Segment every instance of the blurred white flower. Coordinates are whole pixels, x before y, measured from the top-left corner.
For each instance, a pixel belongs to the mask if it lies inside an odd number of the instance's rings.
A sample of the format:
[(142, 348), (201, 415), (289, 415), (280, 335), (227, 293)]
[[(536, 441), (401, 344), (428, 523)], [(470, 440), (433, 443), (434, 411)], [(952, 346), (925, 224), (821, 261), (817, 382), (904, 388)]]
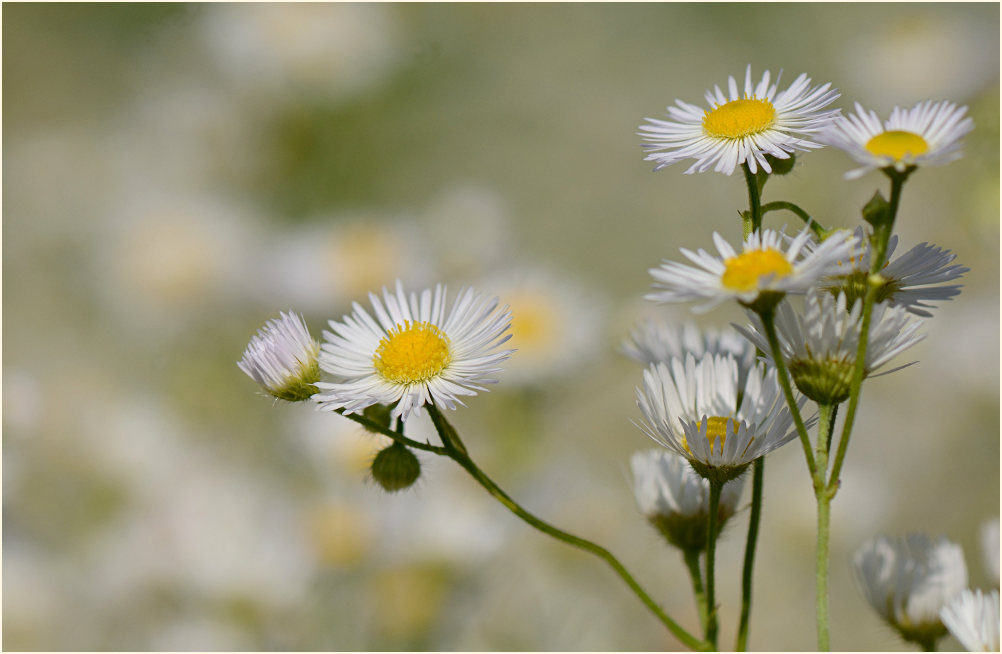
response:
[(435, 197), (423, 213), (422, 223), (426, 226), (428, 240), (434, 249), (434, 261), (447, 278), (478, 278), (486, 272), (508, 262), (513, 248), (510, 220), (507, 207), (498, 193), (489, 188), (469, 184), (449, 187)]
[(294, 402), (308, 400), (316, 391), (315, 382), (319, 381), (320, 373), (318, 358), (320, 347), (310, 334), (301, 315), (290, 313), (280, 313), (280, 318), (269, 320), (250, 341), (238, 367), (276, 398)]
[(757, 84), (752, 81), (751, 65), (747, 66), (742, 93), (734, 77), (729, 78), (727, 95), (717, 86), (705, 95), (708, 111), (676, 99), (677, 107), (668, 107), (669, 121), (647, 118), (649, 125), (640, 125), (641, 134), (645, 139), (643, 146), (649, 153), (644, 160), (657, 162), (656, 170), (686, 159), (696, 160), (686, 173), (703, 172), (710, 169), (730, 175), (743, 163), (754, 173), (760, 168), (768, 172), (773, 171), (765, 155), (787, 160), (794, 151), (808, 151), (822, 146), (803, 137), (816, 133), (838, 114), (839, 110), (821, 110), (840, 96), (829, 83), (811, 88), (811, 79), (801, 73), (785, 91), (777, 92), (778, 83), (770, 86), (771, 74), (767, 70)]
[(996, 587), (999, 586), (1000, 576), (1000, 522), (997, 517), (981, 525), (979, 539), (986, 571), (989, 578)]
[[(694, 471), (685, 458), (668, 451), (661, 449), (635, 452), (630, 461), (633, 474), (633, 490), (639, 509), (646, 519), (662, 533), (669, 542), (685, 551), (700, 551), (706, 548), (707, 524), (709, 512), (709, 482)], [(740, 477), (726, 483), (722, 488), (718, 511), (718, 528), (722, 528), (727, 521), (735, 512), (743, 489), (744, 477)]]
[(997, 652), (1000, 648), (1000, 607), (998, 591), (993, 589), (988, 593), (984, 593), (980, 590), (965, 590), (948, 602), (939, 613), (944, 625), (967, 651), (988, 652)]
[(858, 586), (873, 609), (905, 639), (928, 647), (947, 632), (938, 615), (943, 606), (966, 588), (968, 580), (967, 570), (961, 547), (941, 537), (935, 540), (922, 533), (909, 533), (903, 538), (894, 539), (880, 536), (864, 544), (853, 556), (853, 570)]
[(477, 285), (508, 306), (512, 314), (510, 346), (518, 353), (505, 363), (505, 384), (533, 385), (572, 374), (604, 351), (602, 340), (604, 325), (602, 303), (597, 297), (572, 280), (553, 271), (539, 267), (522, 265), (487, 279)]
[(400, 60), (402, 43), (396, 29), (393, 5), (359, 3), (262, 3), (205, 5), (201, 18), (201, 28), (208, 48), (223, 74), (239, 87), (258, 94), (261, 98), (278, 97), (288, 93), (311, 94), (335, 101), (350, 99), (378, 87), (388, 79)]

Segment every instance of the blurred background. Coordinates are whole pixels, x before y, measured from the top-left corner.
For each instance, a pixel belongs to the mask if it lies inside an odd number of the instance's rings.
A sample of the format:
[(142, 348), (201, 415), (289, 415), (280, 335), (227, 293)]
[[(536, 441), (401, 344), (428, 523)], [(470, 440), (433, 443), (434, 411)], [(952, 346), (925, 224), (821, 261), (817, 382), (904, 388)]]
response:
[[(962, 296), (937, 308), (922, 343), (906, 354), (920, 364), (867, 383), (832, 520), (832, 646), (839, 650), (908, 649), (881, 624), (853, 585), (848, 558), (868, 537), (917, 530), (944, 535), (964, 546), (972, 587), (998, 586), (998, 552), (985, 554), (980, 530), (999, 514), (999, 6), (992, 4), (169, 4), (8, 4), (3, 13), (3, 310), (3, 647), (9, 650), (668, 650), (680, 647), (601, 561), (537, 533), (510, 515), (452, 463), (421, 454), (425, 472), (415, 489), (389, 496), (367, 479), (367, 464), (382, 443), (342, 417), (271, 401), (235, 365), (252, 334), (281, 310), (302, 311), (315, 336), (370, 291), (401, 277), (409, 287), (473, 284), (513, 305), (515, 354), (497, 387), (451, 417), (474, 457), (497, 482), (541, 518), (609, 547), (674, 618), (693, 629), (697, 623), (683, 562), (638, 515), (629, 485), (628, 456), (653, 444), (632, 424), (641, 369), (617, 349), (640, 318), (721, 326), (745, 318), (730, 306), (704, 316), (644, 302), (651, 267), (686, 247), (708, 247), (714, 229), (736, 242), (747, 197), (741, 176), (683, 175), (681, 164), (656, 173), (643, 159), (636, 127), (679, 98), (700, 104), (705, 90), (746, 69), (782, 71), (785, 84), (802, 72), (839, 88), (844, 111), (857, 100), (881, 114), (931, 97), (967, 104), (976, 124), (961, 161), (912, 176), (899, 213), (900, 253), (925, 240), (949, 249), (969, 268)], [(801, 450), (794, 444), (769, 455), (750, 644), (754, 650), (802, 650), (814, 647), (814, 501)], [(854, 162), (828, 148), (802, 157), (793, 174), (769, 183), (764, 199), (796, 201), (828, 225), (855, 227), (864, 202), (887, 182), (877, 173), (849, 183), (840, 177)], [(738, 614), (741, 557), (748, 511), (735, 516), (718, 552), (723, 643), (732, 642)], [(767, 226), (800, 229), (793, 215), (770, 214)], [(415, 438), (433, 438), (430, 425), (417, 421), (407, 427)]]

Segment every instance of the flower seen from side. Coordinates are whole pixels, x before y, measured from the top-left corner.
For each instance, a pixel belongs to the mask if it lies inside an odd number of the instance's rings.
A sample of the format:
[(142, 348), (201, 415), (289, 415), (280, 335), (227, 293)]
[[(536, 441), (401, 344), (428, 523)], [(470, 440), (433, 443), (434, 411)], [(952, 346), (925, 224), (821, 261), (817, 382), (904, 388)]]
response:
[(808, 151), (823, 146), (805, 138), (820, 131), (840, 114), (840, 110), (822, 110), (840, 96), (829, 84), (812, 86), (810, 78), (801, 73), (786, 90), (778, 91), (778, 81), (770, 85), (771, 75), (767, 70), (757, 83), (753, 83), (750, 64), (746, 69), (743, 90), (739, 91), (738, 82), (729, 76), (726, 95), (718, 85), (704, 94), (709, 110), (676, 99), (676, 106), (667, 107), (669, 120), (646, 118), (647, 124), (639, 126), (639, 133), (645, 140), (642, 146), (649, 152), (644, 160), (657, 162), (655, 171), (685, 159), (693, 159), (694, 163), (686, 170), (686, 174), (710, 170), (732, 175), (739, 165), (746, 164), (753, 173), (760, 168), (767, 172), (773, 172), (766, 155), (787, 160), (794, 151)]
[(289, 401), (303, 401), (309, 399), (316, 391), (316, 384), (320, 377), (318, 358), (320, 347), (310, 335), (301, 315), (290, 313), (280, 313), (280, 318), (271, 320), (251, 339), (238, 366), (250, 377), (276, 398)]
[[(926, 317), (933, 316), (927, 309), (935, 308), (927, 302), (947, 301), (960, 294), (962, 285), (943, 285), (961, 277), (971, 269), (952, 263), (957, 257), (948, 250), (925, 242), (918, 244), (897, 258), (891, 259), (898, 242), (897, 234), (888, 240), (887, 255), (888, 261), (880, 272), (885, 281), (877, 292), (877, 302), (886, 301), (894, 305), (902, 306), (915, 315)], [(868, 287), (867, 279), (870, 266), (871, 248), (863, 228), (858, 226), (855, 231), (857, 242), (856, 252), (845, 260), (839, 262), (838, 273), (823, 280), (819, 283), (834, 294), (846, 292), (850, 306), (855, 300), (864, 296)], [(817, 245), (811, 241), (806, 247), (810, 250)]]
[(669, 361), (674, 358), (684, 359), (689, 352), (698, 360), (707, 354), (732, 355), (738, 367), (738, 384), (741, 388), (756, 360), (755, 346), (735, 331), (699, 327), (691, 323), (680, 325), (667, 325), (648, 319), (636, 324), (627, 339), (619, 346), (623, 354), (645, 365)]
[(706, 301), (695, 310), (705, 311), (721, 303), (732, 299), (757, 310), (762, 304), (773, 305), (787, 293), (804, 293), (822, 278), (836, 273), (839, 261), (849, 258), (857, 239), (847, 232), (837, 232), (812, 249), (805, 248), (811, 236), (810, 228), (806, 228), (790, 240), (775, 230), (764, 230), (749, 235), (740, 254), (716, 232), (712, 235), (719, 254), (713, 255), (702, 249), (695, 252), (683, 248), (680, 252), (696, 266), (667, 261), (649, 271), (655, 281), (646, 299), (660, 303)]
[(987, 593), (980, 590), (965, 590), (948, 602), (940, 612), (940, 618), (947, 629), (967, 651), (986, 652), (997, 652), (1000, 648), (1000, 611), (999, 592), (994, 589)]
[(398, 279), (395, 293), (383, 288), (383, 298), (369, 294), (375, 319), (359, 303), (353, 303), (352, 315), (343, 317), (342, 322), (330, 321), (331, 332), (325, 330), (319, 366), (337, 381), (317, 383), (320, 392), (313, 398), (323, 410), (357, 413), (374, 404), (395, 405), (391, 415), (405, 420), (412, 412), (419, 415), (421, 406), (431, 403), (440, 408), (454, 410), (462, 397), (488, 390), (482, 385), (497, 382), (489, 376), (500, 371), (499, 364), (514, 351), (498, 349), (510, 338), (511, 313), (505, 308), (498, 311), (498, 299), (487, 299), (469, 287), (462, 290), (447, 312), (445, 287), (441, 285), (408, 295)]
[[(751, 462), (795, 438), (797, 433), (791, 429), (792, 418), (778, 383), (775, 370), (759, 365), (752, 369), (743, 387), (738, 386), (737, 364), (732, 356), (708, 355), (697, 361), (690, 353), (684, 360), (674, 359), (667, 363), (656, 363), (644, 371), (642, 388), (636, 388), (637, 402), (644, 418), (638, 425), (648, 435), (675, 453), (686, 458), (699, 475), (712, 481), (725, 482), (740, 476)], [(801, 405), (807, 400), (801, 397), (797, 404)]]
[(942, 607), (967, 587), (968, 575), (961, 547), (941, 537), (934, 540), (925, 534), (911, 533), (902, 538), (878, 537), (864, 544), (854, 555), (852, 560), (853, 572), (859, 588), (873, 609), (906, 640), (929, 647), (947, 632), (939, 616)]
[(968, 109), (949, 102), (923, 101), (909, 109), (894, 108), (889, 119), (882, 123), (875, 112), (865, 110), (857, 101), (855, 105), (856, 113), (841, 117), (827, 128), (821, 137), (826, 143), (842, 149), (863, 166), (845, 173), (845, 179), (855, 179), (874, 169), (892, 169), (900, 173), (914, 167), (946, 164), (961, 157), (961, 139), (974, 128), (972, 118), (964, 117)]
[[(706, 548), (707, 525), (709, 513), (709, 483), (695, 472), (685, 458), (663, 449), (634, 452), (630, 460), (633, 477), (633, 490), (638, 507), (647, 520), (673, 545), (685, 551), (702, 551)], [(718, 509), (718, 528), (722, 528), (728, 519), (735, 513), (744, 483), (742, 476), (726, 483), (722, 489)]]
[[(862, 302), (857, 302), (848, 309), (846, 296), (842, 293), (836, 298), (823, 290), (813, 289), (807, 293), (804, 312), (798, 313), (787, 301), (777, 307), (775, 323), (781, 354), (798, 389), (809, 398), (820, 403), (840, 403), (849, 398), (860, 334)], [(920, 341), (924, 337), (916, 334), (924, 321), (910, 317), (904, 308), (881, 303), (874, 305), (864, 361), (864, 376), (868, 376), (903, 351)], [(766, 354), (766, 360), (775, 365), (761, 317), (756, 313), (748, 311), (752, 327), (735, 326), (747, 339)]]

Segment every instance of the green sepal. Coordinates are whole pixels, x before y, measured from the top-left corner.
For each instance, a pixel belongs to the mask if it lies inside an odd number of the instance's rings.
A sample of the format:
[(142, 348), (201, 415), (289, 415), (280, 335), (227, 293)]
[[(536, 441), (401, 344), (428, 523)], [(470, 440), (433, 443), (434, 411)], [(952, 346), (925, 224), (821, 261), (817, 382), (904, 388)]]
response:
[(890, 210), (890, 205), (878, 190), (862, 209), (862, 215), (864, 220), (876, 229), (888, 224), (893, 220), (893, 216)]

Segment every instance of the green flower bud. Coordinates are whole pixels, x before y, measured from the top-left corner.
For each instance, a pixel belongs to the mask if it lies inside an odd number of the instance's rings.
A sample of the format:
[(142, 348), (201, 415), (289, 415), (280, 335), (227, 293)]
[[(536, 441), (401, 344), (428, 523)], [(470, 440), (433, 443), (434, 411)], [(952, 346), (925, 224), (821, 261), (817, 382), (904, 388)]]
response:
[(421, 472), (421, 467), (417, 456), (404, 445), (395, 442), (379, 452), (374, 459), (370, 468), (373, 479), (385, 490), (389, 492), (394, 492), (405, 489), (413, 485), (419, 477)]
[(768, 162), (772, 168), (772, 174), (780, 176), (789, 174), (793, 169), (796, 163), (796, 157), (794, 153), (790, 153), (789, 158), (781, 159), (768, 154), (765, 155)]

